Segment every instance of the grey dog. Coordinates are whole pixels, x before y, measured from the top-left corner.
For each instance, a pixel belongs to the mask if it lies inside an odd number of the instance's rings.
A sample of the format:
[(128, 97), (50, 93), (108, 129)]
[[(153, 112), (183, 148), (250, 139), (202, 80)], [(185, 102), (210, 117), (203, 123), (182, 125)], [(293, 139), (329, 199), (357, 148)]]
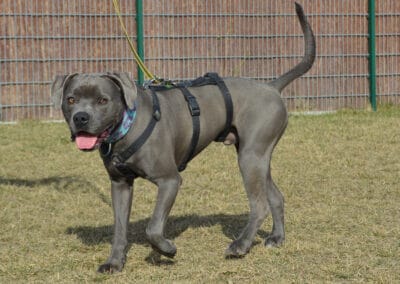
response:
[[(302, 61), (289, 71), (271, 82), (262, 83), (242, 78), (224, 78), (225, 83), (230, 92), (233, 106), (233, 114), (230, 128), (223, 142), (227, 144), (234, 144), (237, 150), (239, 167), (250, 204), (249, 220), (239, 237), (230, 244), (225, 253), (226, 257), (241, 257), (249, 251), (255, 236), (267, 214), (271, 211), (273, 222), (272, 231), (265, 241), (265, 246), (279, 246), (284, 240), (284, 201), (281, 193), (271, 178), (270, 167), (271, 156), (275, 146), (284, 132), (288, 122), (288, 114), (280, 93), (288, 84), (308, 71), (315, 60), (315, 38), (301, 6), (296, 3), (296, 11), (305, 37), (305, 53)], [(167, 219), (182, 181), (178, 168), (190, 147), (193, 130), (191, 115), (182, 93), (176, 87), (171, 89), (157, 92), (160, 110), (153, 130), (141, 147), (125, 161), (125, 167), (136, 175), (131, 175), (116, 167), (117, 163), (107, 155), (103, 155), (103, 160), (111, 181), (111, 189), (114, 218), (114, 234), (110, 256), (99, 268), (98, 272), (110, 272), (121, 271), (125, 263), (128, 245), (127, 234), (133, 194), (133, 183), (136, 177), (143, 177), (158, 186), (158, 193), (154, 211), (146, 230), (147, 239), (154, 249), (165, 256), (172, 257), (176, 254), (176, 248), (172, 241), (165, 238), (164, 231)], [(154, 103), (151, 92), (147, 89), (137, 88), (127, 73), (106, 73), (102, 74), (70, 74), (56, 77), (52, 86), (52, 98), (56, 106), (61, 106), (64, 116), (78, 147), (83, 150), (92, 150), (98, 148), (104, 140), (109, 138), (113, 129), (120, 124), (127, 109), (135, 109), (134, 126), (128, 128), (121, 139), (111, 144), (113, 154), (120, 153), (130, 146), (146, 129), (154, 115)], [(200, 121), (200, 132), (193, 156), (197, 155), (217, 137), (225, 127), (227, 110), (220, 92), (217, 86), (208, 84), (200, 87), (189, 87), (190, 92), (196, 99), (201, 110)]]

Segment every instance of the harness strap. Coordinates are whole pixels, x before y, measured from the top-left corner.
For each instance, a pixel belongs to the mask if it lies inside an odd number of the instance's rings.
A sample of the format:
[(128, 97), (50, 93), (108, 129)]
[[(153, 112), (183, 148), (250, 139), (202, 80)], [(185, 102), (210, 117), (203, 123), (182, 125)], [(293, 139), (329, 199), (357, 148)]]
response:
[(210, 72), (205, 74), (205, 76), (213, 79), (219, 88), (221, 93), (222, 93), (224, 99), (226, 110), (226, 122), (224, 130), (223, 130), (215, 140), (215, 141), (219, 142), (223, 142), (228, 134), (230, 133), (233, 117), (233, 105), (231, 95), (226, 85), (223, 80), (217, 73), (213, 72)]
[(125, 161), (131, 157), (135, 152), (137, 152), (150, 136), (151, 135), (156, 124), (161, 118), (161, 114), (159, 102), (156, 92), (152, 89), (153, 110), (152, 117), (147, 126), (141, 135), (126, 149), (122, 153), (116, 154), (112, 157), (117, 159), (119, 163), (115, 166), (122, 172), (119, 168), (120, 167), (122, 168)]
[(193, 132), (189, 149), (186, 154), (184, 159), (180, 166), (178, 168), (179, 171), (183, 171), (186, 167), (189, 161), (193, 158), (196, 147), (199, 139), (200, 133), (200, 108), (195, 97), (193, 96), (187, 88), (183, 86), (179, 86), (178, 88), (180, 89), (184, 97), (188, 104), (189, 109), (192, 117), (193, 131)]
[[(172, 86), (180, 89), (188, 105), (188, 107), (192, 117), (193, 128), (193, 132), (190, 146), (181, 165), (177, 169), (182, 172), (186, 167), (188, 163), (193, 157), (196, 149), (200, 134), (200, 108), (196, 99), (187, 88), (189, 86), (201, 86), (216, 83), (223, 96), (226, 109), (226, 123), (224, 129), (214, 141), (222, 142), (230, 132), (233, 116), (233, 105), (230, 93), (222, 78), (216, 73), (207, 73), (205, 76), (192, 81), (185, 82), (181, 84), (174, 84)], [(139, 150), (151, 135), (157, 123), (161, 118), (161, 113), (160, 106), (156, 91), (162, 91), (170, 88), (171, 87), (159, 86), (149, 86), (152, 95), (153, 109), (152, 117), (144, 131), (130, 146), (121, 153), (112, 155), (111, 158), (114, 162), (115, 166), (122, 175), (134, 177), (137, 176), (135, 172), (130, 169), (125, 163), (131, 156)], [(100, 152), (103, 158), (109, 157), (112, 152), (112, 143), (103, 142), (100, 148)]]

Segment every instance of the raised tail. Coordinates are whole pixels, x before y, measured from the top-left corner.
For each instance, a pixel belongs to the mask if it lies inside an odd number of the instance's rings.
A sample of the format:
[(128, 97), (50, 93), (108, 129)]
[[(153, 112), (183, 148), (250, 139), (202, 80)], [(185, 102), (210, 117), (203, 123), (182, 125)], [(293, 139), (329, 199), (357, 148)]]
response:
[(269, 83), (271, 85), (274, 87), (280, 92), (290, 83), (294, 80), (306, 73), (312, 66), (315, 60), (316, 51), (316, 47), (315, 38), (312, 30), (307, 20), (301, 5), (295, 2), (296, 8), (296, 12), (299, 19), (302, 30), (304, 35), (305, 45), (304, 49), (305, 51), (304, 56), (302, 61), (292, 69)]

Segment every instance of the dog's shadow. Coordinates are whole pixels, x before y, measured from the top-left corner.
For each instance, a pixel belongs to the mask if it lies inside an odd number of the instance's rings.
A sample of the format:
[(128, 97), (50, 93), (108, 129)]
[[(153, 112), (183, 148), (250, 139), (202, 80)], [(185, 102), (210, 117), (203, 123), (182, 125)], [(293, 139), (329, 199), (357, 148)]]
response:
[[(179, 216), (171, 216), (168, 221), (165, 234), (168, 239), (175, 239), (189, 228), (204, 227), (211, 227), (219, 224), (221, 226), (223, 234), (232, 240), (237, 238), (239, 233), (243, 228), (247, 222), (248, 214), (232, 215), (218, 214), (202, 216), (191, 214), (193, 215)], [(103, 243), (111, 243), (113, 235), (113, 225), (96, 227), (86, 226), (71, 227), (66, 230), (66, 234), (75, 235), (86, 245), (95, 245)], [(133, 244), (148, 245), (145, 234), (145, 230), (150, 218), (146, 218), (129, 224), (129, 231), (128, 235), (129, 249)], [(146, 261), (150, 263), (159, 265), (164, 264), (168, 265), (173, 263), (172, 261), (163, 259), (155, 252), (151, 252)], [(257, 233), (264, 238), (268, 236), (267, 232), (261, 230)]]

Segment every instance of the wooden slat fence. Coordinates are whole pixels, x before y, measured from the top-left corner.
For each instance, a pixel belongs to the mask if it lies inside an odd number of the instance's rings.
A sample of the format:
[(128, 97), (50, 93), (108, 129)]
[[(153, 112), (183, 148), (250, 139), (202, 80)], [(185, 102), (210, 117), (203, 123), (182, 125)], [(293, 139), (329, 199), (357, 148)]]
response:
[[(295, 14), (293, 1), (255, 0), (195, 0), (191, 1), (165, 0), (144, 1), (145, 61), (151, 71), (160, 77), (179, 80), (197, 77), (209, 71), (215, 71), (224, 76), (240, 76), (267, 81), (290, 69), (301, 59), (303, 51), (303, 37)], [(0, 121), (5, 122), (25, 119), (60, 120), (62, 114), (51, 106), (49, 87), (54, 75), (75, 72), (129, 71), (137, 79), (136, 66), (126, 42), (122, 35), (111, 0), (1, 0), (0, 5)], [(282, 95), (291, 111), (327, 111), (345, 108), (361, 109), (369, 107), (368, 68), (368, 0), (302, 0), (302, 4), (317, 37), (317, 59), (311, 71), (288, 87)], [(377, 16), (377, 75), (378, 103), (400, 104), (400, 0), (376, 0)], [(120, 0), (124, 20), (132, 37), (136, 37), (135, 8), (134, 1)]]

